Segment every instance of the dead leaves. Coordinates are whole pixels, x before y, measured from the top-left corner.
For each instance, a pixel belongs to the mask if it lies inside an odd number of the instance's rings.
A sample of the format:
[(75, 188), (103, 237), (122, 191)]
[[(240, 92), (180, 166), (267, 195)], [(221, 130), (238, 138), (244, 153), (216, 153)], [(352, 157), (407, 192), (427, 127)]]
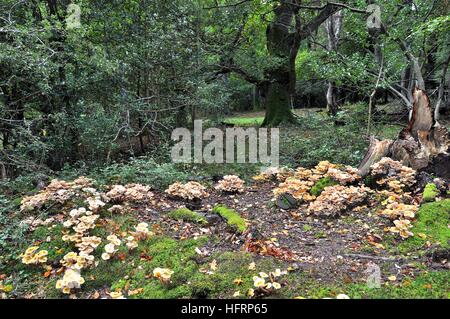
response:
[(283, 248), (278, 247), (271, 241), (267, 241), (251, 239), (247, 239), (244, 245), (246, 251), (254, 253), (265, 256), (270, 256), (287, 261), (291, 261), (295, 260), (295, 256), (290, 250)]

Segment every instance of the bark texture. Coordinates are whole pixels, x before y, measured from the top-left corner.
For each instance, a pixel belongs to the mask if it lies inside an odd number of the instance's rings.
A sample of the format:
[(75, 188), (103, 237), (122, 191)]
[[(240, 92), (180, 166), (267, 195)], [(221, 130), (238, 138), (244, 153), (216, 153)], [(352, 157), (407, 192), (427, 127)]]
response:
[(416, 170), (426, 170), (433, 173), (438, 176), (449, 179), (449, 169), (442, 169), (450, 166), (450, 158), (449, 154), (450, 146), (449, 132), (446, 128), (441, 126), (435, 121), (429, 99), (425, 91), (417, 88), (413, 92), (413, 105), (412, 114), (407, 127), (401, 131), (397, 139), (380, 141), (371, 137), (371, 142), (368, 150), (364, 158), (359, 167), (359, 173), (364, 176), (368, 174), (371, 165), (378, 161), (383, 157), (387, 156), (402, 163)]

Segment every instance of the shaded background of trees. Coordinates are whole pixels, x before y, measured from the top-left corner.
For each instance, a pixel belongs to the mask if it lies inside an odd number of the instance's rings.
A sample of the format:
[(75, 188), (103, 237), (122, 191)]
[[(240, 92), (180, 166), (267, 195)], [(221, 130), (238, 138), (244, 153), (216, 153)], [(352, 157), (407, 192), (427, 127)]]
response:
[[(327, 107), (333, 116), (342, 104), (368, 100), (379, 75), (383, 74), (376, 95), (379, 103), (395, 100), (402, 105), (405, 113), (410, 105), (412, 87), (420, 82), (415, 66), (419, 66), (424, 86), (436, 104), (447, 105), (450, 29), (449, 2), (445, 0), (425, 1), (347, 1), (342, 5), (322, 1), (206, 0), (106, 0), (79, 1), (57, 0), (1, 0), (0, 5), (0, 171), (3, 178), (28, 171), (62, 168), (65, 164), (84, 163), (107, 163), (120, 158), (156, 151), (165, 146), (173, 127), (191, 125), (193, 118), (208, 117), (217, 121), (229, 112), (281, 108)], [(383, 28), (367, 29), (365, 9), (372, 2), (381, 6)], [(66, 20), (74, 12), (67, 8), (72, 2), (81, 8), (81, 26), (73, 27)], [(268, 95), (276, 82), (276, 91), (285, 90), (281, 103)], [(273, 33), (277, 20), (283, 27), (282, 34)], [(296, 81), (278, 75), (293, 72)], [(285, 54), (293, 48), (297, 50), (294, 57)], [(284, 35), (295, 39), (284, 43)], [(287, 45), (286, 51), (276, 45)]]

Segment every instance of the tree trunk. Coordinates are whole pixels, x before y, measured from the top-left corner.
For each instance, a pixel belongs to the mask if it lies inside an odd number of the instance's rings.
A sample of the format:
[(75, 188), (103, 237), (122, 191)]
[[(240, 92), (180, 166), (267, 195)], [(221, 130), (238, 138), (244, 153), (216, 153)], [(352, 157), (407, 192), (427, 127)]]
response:
[(447, 72), (450, 61), (450, 53), (446, 60), (444, 63), (439, 87), (437, 104), (436, 104), (434, 116), (435, 116), (435, 120), (438, 121), (440, 117), (440, 109), (443, 103), (445, 87), (447, 80)]
[(268, 85), (266, 99), (265, 97), (266, 108), (266, 112), (264, 121), (262, 125), (265, 126), (275, 126), (281, 123), (286, 122), (293, 122), (294, 118), (289, 105), (290, 94), (287, 86), (283, 84), (276, 82)]
[[(265, 70), (265, 75), (267, 82), (264, 88), (266, 114), (262, 126), (276, 126), (284, 122), (294, 122), (295, 120), (290, 108), (290, 98), (295, 90), (295, 58), (297, 54), (298, 47), (293, 46), (296, 36), (289, 31), (294, 13), (292, 5), (289, 1), (281, 1), (279, 6), (274, 11), (275, 15), (274, 19), (267, 28), (266, 34), (267, 40), (267, 47), (270, 57), (276, 61), (275, 65)], [(293, 59), (291, 55), (295, 55)]]
[(328, 86), (326, 97), (327, 101), (327, 110), (329, 114), (333, 116), (337, 114), (338, 108), (337, 102), (336, 99), (336, 87), (334, 82), (333, 81), (329, 81)]
[[(337, 51), (342, 27), (343, 14), (342, 11), (338, 11), (327, 19), (325, 24), (326, 28), (328, 41), (327, 48), (329, 52)], [(330, 115), (336, 115), (338, 108), (336, 96), (336, 86), (333, 81), (329, 81), (328, 88), (326, 96), (327, 102), (327, 110)]]
[[(387, 140), (381, 141), (371, 138), (371, 142), (368, 150), (363, 160), (358, 168), (360, 174), (364, 176), (368, 174), (371, 166), (383, 157), (390, 157), (416, 170), (426, 170), (433, 173), (438, 176), (449, 179), (450, 156), (448, 153), (450, 146), (449, 132), (446, 128), (435, 124), (432, 110), (428, 96), (423, 90), (416, 88), (413, 93), (413, 100), (414, 100), (411, 118), (407, 127), (402, 130), (396, 140)], [(441, 167), (448, 167), (442, 171)]]

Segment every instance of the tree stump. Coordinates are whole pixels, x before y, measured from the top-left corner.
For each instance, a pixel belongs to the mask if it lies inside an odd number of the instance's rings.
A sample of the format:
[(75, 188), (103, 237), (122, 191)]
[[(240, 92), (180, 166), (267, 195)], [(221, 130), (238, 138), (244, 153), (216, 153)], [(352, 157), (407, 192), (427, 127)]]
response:
[(397, 161), (418, 171), (424, 170), (435, 175), (446, 179), (450, 179), (450, 155), (449, 157), (450, 143), (449, 132), (434, 119), (433, 113), (428, 96), (424, 90), (415, 88), (413, 93), (414, 101), (412, 110), (408, 126), (401, 131), (397, 139), (393, 140), (378, 140), (371, 136), (369, 148), (366, 154), (358, 168), (360, 175), (364, 176), (368, 174), (371, 166), (383, 157), (389, 157)]

